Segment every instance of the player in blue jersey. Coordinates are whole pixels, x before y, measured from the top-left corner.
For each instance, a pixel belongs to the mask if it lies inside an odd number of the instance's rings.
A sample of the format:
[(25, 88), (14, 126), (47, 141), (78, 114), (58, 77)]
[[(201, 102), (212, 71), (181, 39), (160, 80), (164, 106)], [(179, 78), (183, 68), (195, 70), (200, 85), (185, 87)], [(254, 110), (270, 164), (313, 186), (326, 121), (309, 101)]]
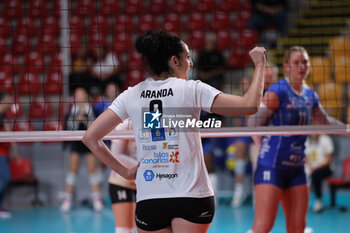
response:
[[(256, 200), (255, 216), (253, 226), (248, 232), (251, 233), (268, 233), (273, 227), (277, 212), (280, 200), (285, 214), (287, 233), (303, 233), (306, 225), (306, 217), (308, 209), (309, 195), (309, 190), (307, 184), (307, 180), (304, 168), (304, 153), (306, 136), (302, 135), (294, 136), (273, 136), (253, 137), (254, 141), (260, 146), (257, 168), (254, 177)], [(302, 46), (294, 46), (285, 52), (283, 68), (284, 66), (285, 78), (271, 86), (263, 98), (262, 104), (257, 113), (249, 118), (248, 123), (249, 126), (255, 126), (268, 124), (276, 126), (287, 125), (308, 125), (312, 119), (316, 124), (343, 124), (326, 114), (319, 101), (317, 94), (303, 82), (309, 74), (310, 66), (309, 57), (307, 52)]]

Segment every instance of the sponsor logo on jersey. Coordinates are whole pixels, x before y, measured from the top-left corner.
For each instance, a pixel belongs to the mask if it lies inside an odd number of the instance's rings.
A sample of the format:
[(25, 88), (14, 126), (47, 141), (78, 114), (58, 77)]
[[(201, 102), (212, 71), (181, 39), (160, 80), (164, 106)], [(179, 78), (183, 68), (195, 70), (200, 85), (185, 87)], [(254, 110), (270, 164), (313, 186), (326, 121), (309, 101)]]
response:
[(178, 178), (178, 174), (177, 173), (169, 174), (156, 173), (156, 178), (158, 178), (159, 180), (166, 179), (170, 179), (168, 180)]
[(178, 148), (178, 144), (168, 144), (167, 142), (163, 142), (162, 146), (163, 150), (177, 150)]
[(170, 152), (172, 153), (166, 152), (154, 152), (153, 154), (153, 158), (141, 158), (140, 160), (142, 164), (162, 164), (175, 163), (179, 163), (179, 152), (177, 151), (175, 152)]
[(143, 112), (143, 123), (144, 129), (157, 129), (161, 128), (161, 117), (162, 113), (157, 109), (157, 111), (155, 112), (151, 112), (147, 111)]
[(164, 128), (159, 128), (161, 129), (151, 129), (151, 133), (152, 141), (165, 141), (166, 139), (165, 132)]
[(146, 182), (147, 181), (152, 181), (155, 176), (154, 172), (151, 170), (146, 170), (143, 175)]
[(179, 163), (178, 156), (179, 156), (179, 152), (177, 150), (176, 152), (172, 152), (170, 156), (170, 162), (173, 163)]
[(160, 98), (170, 96), (174, 96), (172, 88), (167, 88), (169, 89), (152, 90), (143, 90), (140, 96), (140, 98)]
[(156, 150), (157, 148), (157, 146), (155, 145), (142, 145), (142, 150), (146, 150), (144, 151), (149, 150)]
[(167, 128), (167, 139), (170, 140), (178, 140), (178, 134), (175, 128)]
[(158, 173), (154, 174), (155, 173), (151, 170), (146, 170), (143, 175), (145, 179), (145, 181), (149, 182), (153, 180), (155, 177), (159, 179), (159, 180), (166, 179), (170, 179), (168, 180), (178, 178), (178, 174), (176, 173), (170, 173), (166, 174), (162, 173)]
[(139, 134), (139, 138), (141, 142), (150, 142), (151, 140), (151, 135), (149, 130), (140, 130)]

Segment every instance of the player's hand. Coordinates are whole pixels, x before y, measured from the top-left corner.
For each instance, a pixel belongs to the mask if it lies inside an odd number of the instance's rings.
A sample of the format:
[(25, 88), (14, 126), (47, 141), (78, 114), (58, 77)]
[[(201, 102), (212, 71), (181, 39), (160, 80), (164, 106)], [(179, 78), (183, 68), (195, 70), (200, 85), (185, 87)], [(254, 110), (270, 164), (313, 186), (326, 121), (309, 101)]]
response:
[(127, 172), (126, 173), (122, 175), (125, 179), (130, 180), (135, 180), (136, 178), (137, 171), (140, 165), (140, 164), (139, 162), (136, 166), (131, 168), (127, 168)]
[(254, 63), (255, 66), (265, 66), (266, 62), (266, 49), (263, 47), (254, 47), (249, 53), (249, 55)]

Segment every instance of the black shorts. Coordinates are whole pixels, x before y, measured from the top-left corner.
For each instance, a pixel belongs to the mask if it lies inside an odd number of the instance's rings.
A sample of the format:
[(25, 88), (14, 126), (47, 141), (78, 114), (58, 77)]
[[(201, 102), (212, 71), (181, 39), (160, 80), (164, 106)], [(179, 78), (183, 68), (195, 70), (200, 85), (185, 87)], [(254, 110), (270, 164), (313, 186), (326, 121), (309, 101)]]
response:
[(143, 230), (148, 231), (155, 231), (163, 229), (171, 226), (171, 221), (175, 218), (181, 218), (194, 223), (204, 224), (208, 224), (212, 222), (214, 216), (215, 210), (214, 197), (208, 197), (204, 198), (174, 198), (154, 199), (144, 200), (136, 203), (135, 219), (137, 227)]
[(136, 202), (136, 190), (127, 188), (117, 185), (109, 183), (109, 193), (111, 200), (112, 204), (126, 202)]
[(80, 154), (81, 155), (85, 155), (87, 153), (91, 153), (91, 152), (88, 147), (84, 146), (86, 145), (79, 141), (73, 141), (69, 143), (71, 152), (75, 152)]

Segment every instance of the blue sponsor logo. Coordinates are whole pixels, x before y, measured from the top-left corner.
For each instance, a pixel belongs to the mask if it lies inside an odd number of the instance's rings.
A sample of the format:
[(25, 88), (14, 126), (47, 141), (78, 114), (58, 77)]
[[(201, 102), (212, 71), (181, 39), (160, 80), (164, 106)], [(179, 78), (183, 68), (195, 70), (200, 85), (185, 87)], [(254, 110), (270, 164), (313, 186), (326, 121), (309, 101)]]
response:
[(143, 115), (143, 119), (144, 129), (157, 129), (161, 128), (161, 118), (162, 112), (161, 114), (158, 110), (155, 112), (144, 112)]
[(152, 181), (155, 176), (155, 175), (152, 170), (146, 170), (143, 175), (145, 179), (145, 181)]
[(165, 131), (164, 128), (159, 128), (161, 129), (151, 129), (151, 133), (152, 141), (165, 141), (166, 139)]

